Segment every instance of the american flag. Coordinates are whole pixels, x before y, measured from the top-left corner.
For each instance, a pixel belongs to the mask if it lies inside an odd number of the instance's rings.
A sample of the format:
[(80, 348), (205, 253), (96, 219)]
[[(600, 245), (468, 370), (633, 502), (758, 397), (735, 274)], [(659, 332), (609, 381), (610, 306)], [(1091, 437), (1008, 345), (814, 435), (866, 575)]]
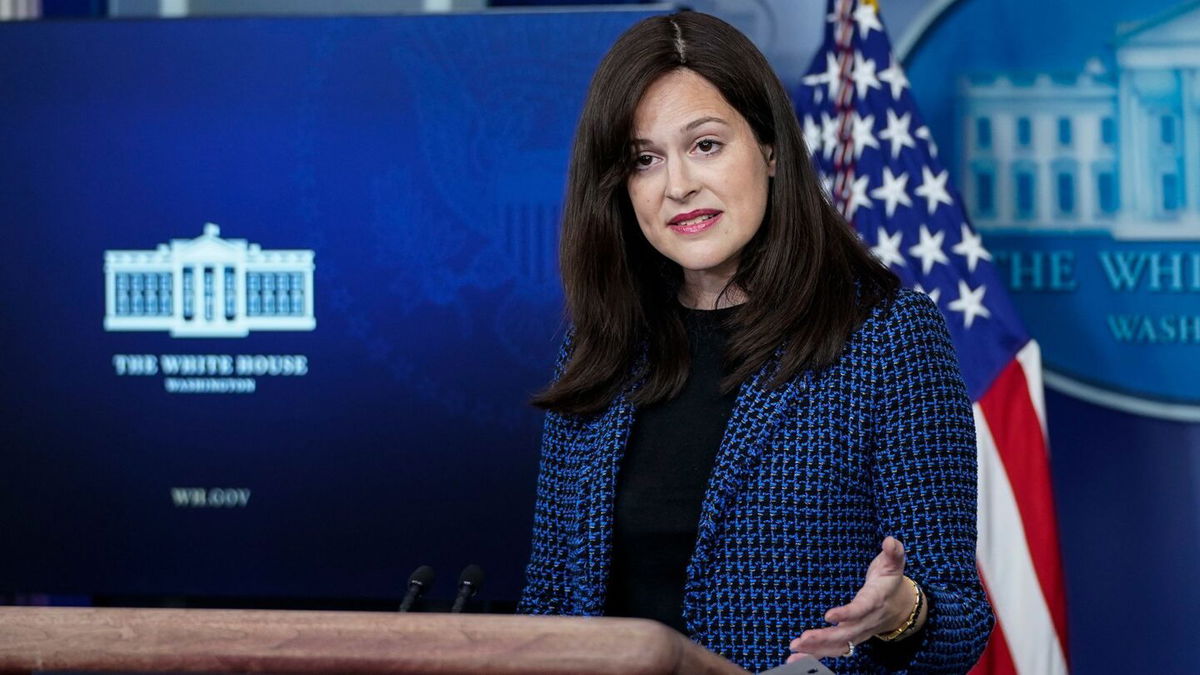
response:
[(904, 284), (925, 292), (943, 311), (954, 341), (975, 414), (979, 469), (978, 565), (997, 618), (996, 628), (975, 673), (1067, 673), (1065, 594), (1050, 477), (1039, 350), (1022, 325), (979, 234), (971, 226), (960, 197), (939, 157), (934, 139), (920, 116), (901, 65), (894, 57), (874, 0), (828, 0), (824, 41), (795, 97), (806, 141), (835, 204), (852, 223), (875, 255), (899, 275)]

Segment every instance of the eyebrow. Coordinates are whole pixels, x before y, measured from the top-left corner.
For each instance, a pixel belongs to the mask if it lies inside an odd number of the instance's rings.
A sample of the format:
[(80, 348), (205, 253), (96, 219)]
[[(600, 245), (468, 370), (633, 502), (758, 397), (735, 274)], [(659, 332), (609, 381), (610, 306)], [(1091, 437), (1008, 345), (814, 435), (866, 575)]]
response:
[[(713, 122), (721, 124), (726, 126), (730, 126), (728, 122), (722, 118), (714, 116), (706, 116), (693, 120), (681, 128), (681, 132), (689, 132), (707, 123)], [(653, 142), (647, 139), (635, 138), (631, 143), (636, 146), (653, 145)]]
[(690, 131), (700, 126), (709, 122), (716, 122), (728, 126), (728, 122), (719, 117), (713, 116), (707, 116), (705, 117), (699, 118), (689, 123), (683, 127), (682, 131)]

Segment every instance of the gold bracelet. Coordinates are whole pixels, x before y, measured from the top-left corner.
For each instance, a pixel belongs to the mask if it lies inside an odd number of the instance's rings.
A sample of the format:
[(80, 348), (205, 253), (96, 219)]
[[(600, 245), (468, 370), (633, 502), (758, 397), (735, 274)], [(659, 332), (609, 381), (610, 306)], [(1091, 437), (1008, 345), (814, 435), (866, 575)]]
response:
[(923, 603), (923, 594), (920, 588), (915, 581), (905, 575), (903, 578), (910, 584), (915, 594), (914, 605), (906, 621), (901, 626), (894, 630), (886, 633), (881, 633), (873, 636), (881, 640), (889, 642), (893, 641), (909, 632), (913, 627), (916, 622), (921, 610)]

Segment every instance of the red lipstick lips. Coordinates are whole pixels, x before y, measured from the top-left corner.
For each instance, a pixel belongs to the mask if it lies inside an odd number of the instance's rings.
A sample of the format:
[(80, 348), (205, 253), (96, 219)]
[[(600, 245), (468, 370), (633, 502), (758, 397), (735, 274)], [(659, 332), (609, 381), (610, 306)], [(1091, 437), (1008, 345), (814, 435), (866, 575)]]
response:
[(674, 231), (683, 234), (693, 234), (701, 232), (710, 228), (720, 220), (723, 212), (715, 209), (698, 209), (685, 213), (677, 214), (668, 223), (668, 227)]

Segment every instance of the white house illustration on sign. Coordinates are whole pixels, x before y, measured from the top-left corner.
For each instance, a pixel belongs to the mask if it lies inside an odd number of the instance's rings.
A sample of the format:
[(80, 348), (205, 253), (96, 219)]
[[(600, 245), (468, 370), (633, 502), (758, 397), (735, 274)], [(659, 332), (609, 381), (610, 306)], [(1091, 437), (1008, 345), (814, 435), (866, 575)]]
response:
[(975, 224), (983, 229), (1012, 229), (1034, 231), (1109, 230), (1116, 238), (1200, 239), (1200, 2), (1193, 0), (1148, 21), (1121, 27), (1116, 38), (1115, 72), (1107, 71), (1100, 59), (1092, 59), (1082, 73), (1065, 80), (1042, 74), (1030, 76), (1003, 74), (971, 78), (963, 87), (964, 160), (962, 182)]
[(251, 331), (314, 331), (313, 288), (314, 252), (310, 250), (266, 250), (243, 239), (221, 239), (219, 226), (208, 222), (202, 235), (194, 239), (172, 239), (169, 245), (161, 244), (154, 250), (111, 250), (105, 252), (106, 313), (103, 325), (107, 331), (169, 331), (172, 337), (244, 337)]

